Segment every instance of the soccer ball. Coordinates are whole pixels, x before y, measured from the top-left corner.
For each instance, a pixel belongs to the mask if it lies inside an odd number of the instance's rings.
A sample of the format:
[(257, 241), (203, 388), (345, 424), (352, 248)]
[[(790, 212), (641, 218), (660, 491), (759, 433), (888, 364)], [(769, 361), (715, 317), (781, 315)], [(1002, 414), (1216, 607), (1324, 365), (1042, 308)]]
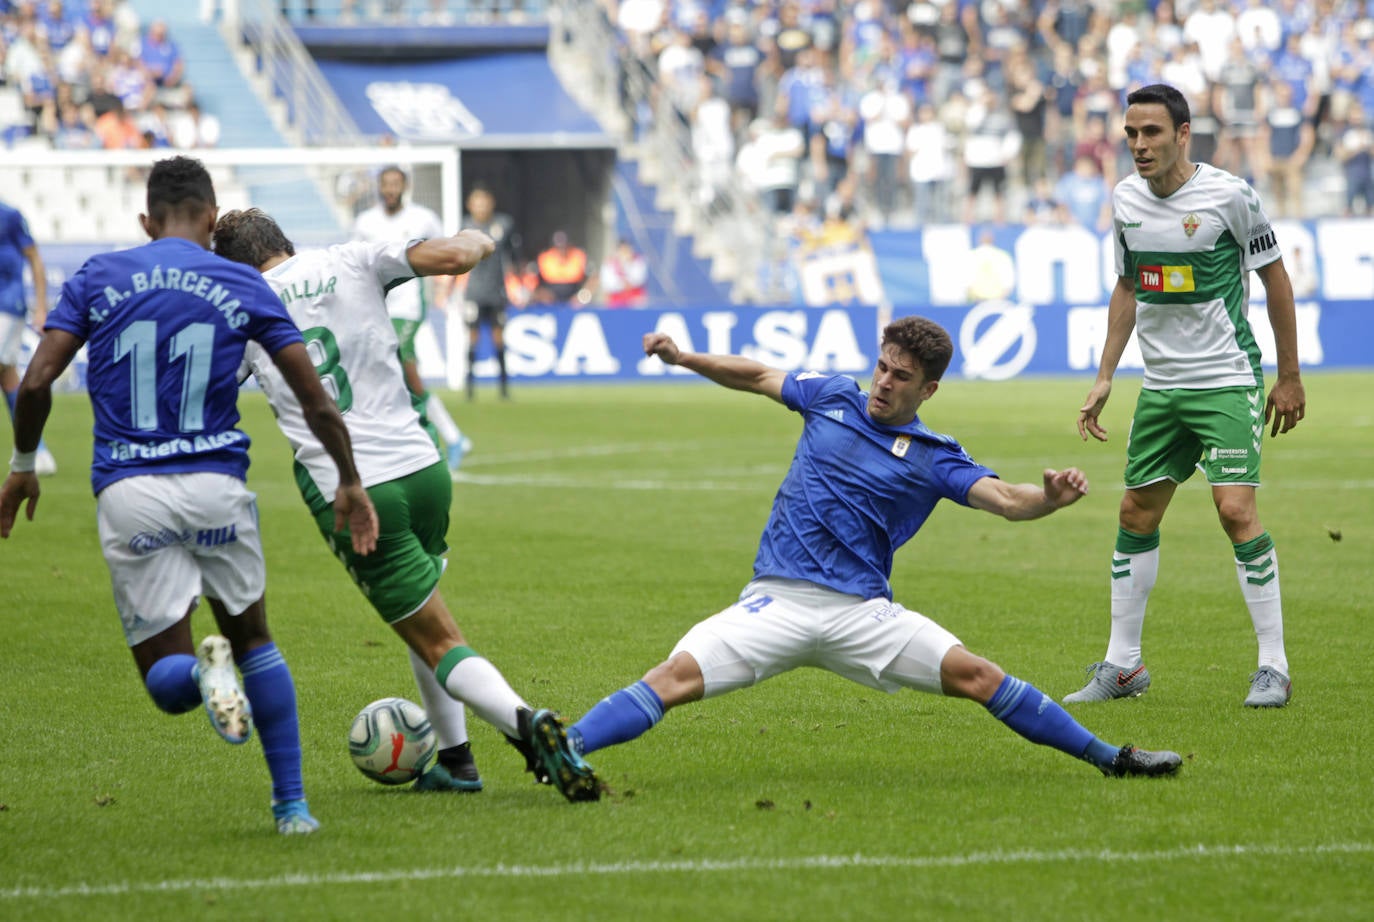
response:
[(349, 734), (349, 752), (355, 764), (362, 773), (373, 780), (386, 785), (398, 785), (413, 781), (424, 772), (435, 755), (437, 742), (427, 715), (419, 706), (403, 698), (392, 697), (375, 701), (364, 707), (354, 719)]

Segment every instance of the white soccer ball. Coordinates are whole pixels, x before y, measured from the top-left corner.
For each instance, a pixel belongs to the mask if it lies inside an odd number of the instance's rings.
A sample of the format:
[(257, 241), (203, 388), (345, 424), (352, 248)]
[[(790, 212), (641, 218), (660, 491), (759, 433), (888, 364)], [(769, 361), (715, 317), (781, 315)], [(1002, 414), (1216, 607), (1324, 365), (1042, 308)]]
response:
[(409, 700), (393, 697), (374, 701), (362, 709), (353, 721), (349, 734), (349, 752), (355, 764), (364, 775), (382, 784), (397, 785), (413, 781), (424, 772), (435, 755), (437, 744), (431, 725), (423, 709)]

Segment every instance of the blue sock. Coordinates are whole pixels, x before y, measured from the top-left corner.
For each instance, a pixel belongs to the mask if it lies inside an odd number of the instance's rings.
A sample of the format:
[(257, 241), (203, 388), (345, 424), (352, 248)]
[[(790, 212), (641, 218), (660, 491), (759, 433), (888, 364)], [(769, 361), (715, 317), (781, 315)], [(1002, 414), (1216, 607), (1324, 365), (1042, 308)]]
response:
[(238, 662), (245, 692), (253, 712), (253, 716), (272, 780), (274, 802), (301, 799), (304, 795), (301, 766), (302, 758), (294, 683), (289, 668), (273, 642), (250, 651)]
[(603, 699), (569, 729), (569, 735), (582, 753), (586, 753), (634, 739), (646, 732), (662, 719), (664, 712), (662, 701), (654, 690), (641, 680)]
[(202, 703), (201, 693), (195, 674), (197, 659), (191, 654), (171, 654), (156, 661), (149, 670), (145, 679), (145, 686), (158, 708), (169, 714), (180, 714), (193, 710)]
[(1061, 706), (1030, 684), (1007, 675), (986, 706), (991, 713), (1013, 730), (1032, 742), (1053, 747), (1065, 753), (1099, 766), (1110, 764), (1119, 750), (1099, 740), (1070, 716)]

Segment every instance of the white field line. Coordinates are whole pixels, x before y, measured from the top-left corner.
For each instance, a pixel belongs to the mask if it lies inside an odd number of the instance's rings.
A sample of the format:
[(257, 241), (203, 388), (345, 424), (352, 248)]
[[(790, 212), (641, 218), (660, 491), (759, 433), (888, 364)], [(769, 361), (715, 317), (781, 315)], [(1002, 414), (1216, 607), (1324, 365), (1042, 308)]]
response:
[(673, 453), (705, 448), (709, 443), (703, 442), (658, 441), (646, 443), (614, 443), (598, 445), (566, 445), (526, 451), (491, 454), (481, 452), (481, 445), (476, 446), (472, 457), (464, 459), (464, 468), (501, 465), (535, 461), (555, 461), (574, 458), (603, 457), (618, 455)]
[(741, 471), (714, 471), (717, 476), (751, 476), (757, 478), (763, 474), (772, 475), (773, 481), (749, 483), (729, 480), (660, 480), (640, 478), (622, 478), (611, 472), (575, 477), (552, 474), (548, 475), (528, 475), (472, 474), (465, 469), (451, 475), (454, 483), (493, 487), (510, 486), (566, 489), (652, 491), (765, 492), (774, 488), (782, 473), (770, 465), (765, 469)]
[[(712, 471), (715, 476), (761, 477), (767, 474), (775, 479), (766, 484), (711, 480), (687, 480), (617, 479), (613, 472), (589, 473), (583, 476), (514, 474), (493, 474), (471, 473), (465, 461), (464, 469), (451, 475), (455, 483), (494, 487), (532, 487), (536, 488), (675, 491), (750, 492), (773, 488), (785, 473), (785, 469), (772, 465), (762, 465), (752, 468)], [(1298, 481), (1286, 479), (1273, 482), (1268, 495), (1275, 495), (1282, 491), (1374, 492), (1374, 480), (1316, 481)], [(1207, 485), (1198, 476), (1179, 487), (1184, 490), (1205, 489)], [(1123, 487), (1118, 483), (1112, 483), (1110, 489), (1119, 492)]]
[[(565, 459), (624, 455), (676, 453), (710, 448), (708, 441), (680, 442), (665, 441), (645, 443), (617, 443), (598, 445), (551, 447), (546, 449), (485, 455), (478, 451), (464, 461), (462, 470), (453, 475), (454, 482), (486, 486), (537, 487), (563, 489), (591, 488), (639, 491), (757, 491), (757, 485), (706, 480), (660, 480), (640, 478), (617, 481), (611, 472), (572, 476), (560, 474), (497, 474), (473, 473), (472, 469), (530, 462), (558, 461)], [(1311, 481), (1283, 479), (1272, 481), (1272, 490), (1374, 491), (1374, 479), (1355, 479), (1339, 481)], [(730, 470), (710, 471), (716, 477), (782, 475), (786, 470), (780, 463)], [(1013, 461), (1022, 460), (1043, 466), (1044, 459), (1021, 459), (999, 458), (990, 463), (993, 469), (1016, 467)], [(1181, 486), (1186, 489), (1202, 479), (1198, 477)], [(1111, 484), (1113, 490), (1120, 490), (1119, 484)]]
[(194, 891), (258, 890), (472, 878), (629, 877), (666, 874), (689, 875), (817, 870), (886, 869), (913, 870), (1008, 865), (1083, 864), (1158, 864), (1182, 860), (1250, 858), (1286, 858), (1337, 855), (1374, 855), (1374, 843), (1347, 842), (1307, 846), (1253, 844), (1184, 846), (1168, 849), (1133, 851), (1070, 849), (1044, 851), (1031, 849), (922, 856), (894, 855), (822, 855), (772, 859), (752, 858), (539, 865), (473, 865), (399, 870), (293, 874), (246, 878), (190, 878), (161, 881), (75, 884), (59, 887), (19, 887), (0, 890), (0, 902), (25, 899), (47, 901), (77, 897), (175, 893)]

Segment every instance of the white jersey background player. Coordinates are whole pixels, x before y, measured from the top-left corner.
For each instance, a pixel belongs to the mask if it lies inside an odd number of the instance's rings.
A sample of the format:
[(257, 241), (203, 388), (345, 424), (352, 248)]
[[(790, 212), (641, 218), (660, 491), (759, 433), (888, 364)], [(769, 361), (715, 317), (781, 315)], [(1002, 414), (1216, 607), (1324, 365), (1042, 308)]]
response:
[[(449, 469), (457, 470), (464, 454), (471, 446), (438, 398), (427, 390), (419, 373), (415, 350), (415, 339), (434, 300), (432, 283), (428, 278), (416, 277), (396, 285), (386, 294), (386, 309), (395, 327), (406, 384), (413, 396), (415, 405), (428, 422), (433, 424), (446, 445)], [(443, 237), (440, 219), (433, 210), (404, 200), (408, 179), (398, 166), (386, 166), (378, 175), (378, 204), (360, 213), (355, 220), (353, 234), (355, 240), (370, 242), (399, 242), (404, 244)]]
[[(1299, 367), (1294, 297), (1277, 238), (1258, 195), (1243, 179), (1187, 157), (1192, 117), (1186, 98), (1176, 88), (1154, 83), (1129, 93), (1123, 127), (1136, 172), (1116, 185), (1113, 195), (1115, 269), (1118, 277), (1109, 300), (1107, 328), (1097, 377), (1078, 413), (1079, 436), (1107, 441), (1099, 417), (1110, 395), (1113, 377), (1132, 331), (1137, 333), (1145, 371), (1126, 443), (1125, 485), (1110, 572), (1110, 638), (1103, 659), (1089, 667), (1087, 685), (1064, 699), (1070, 704), (1142, 695), (1152, 681), (1143, 661), (1142, 634), (1148, 598), (1158, 578), (1162, 522), (1178, 486), (1200, 470), (1204, 472), (1221, 525), (1232, 545), (1237, 579), (1256, 634), (1259, 658), (1244, 705), (1259, 708), (1283, 707), (1292, 694), (1284, 640), (1278, 560), (1273, 539), (1261, 521), (1257, 503), (1264, 429), (1268, 423), (1271, 437), (1292, 429), (1305, 415), (1306, 400)], [(1249, 273), (1260, 277), (1275, 345), (1277, 373), (1267, 399), (1259, 345), (1249, 322)]]
[(295, 454), (297, 484), (324, 538), (375, 609), (409, 646), (411, 666), (440, 746), (437, 764), (416, 781), (417, 790), (478, 791), (483, 787), (471, 754), (462, 703), (511, 738), (535, 771), (529, 740), (535, 718), (548, 722), (552, 711), (532, 712), (493, 665), (469, 647), (437, 587), (445, 566), (453, 480), (410, 401), (397, 356), (397, 341), (384, 299), (393, 284), (422, 276), (465, 273), (494, 251), (492, 240), (477, 230), (422, 241), (352, 242), (298, 254), (273, 220), (258, 209), (228, 212), (215, 226), (215, 253), (259, 269), (298, 327), (325, 390), (334, 397), (352, 440), (359, 477), (377, 509), (380, 528), (376, 551), (365, 557), (352, 554), (343, 535), (335, 530), (331, 505), (338, 476), (326, 468), (321, 446), (308, 428), (300, 406), (262, 350), (245, 352), (245, 366), (260, 383)]

